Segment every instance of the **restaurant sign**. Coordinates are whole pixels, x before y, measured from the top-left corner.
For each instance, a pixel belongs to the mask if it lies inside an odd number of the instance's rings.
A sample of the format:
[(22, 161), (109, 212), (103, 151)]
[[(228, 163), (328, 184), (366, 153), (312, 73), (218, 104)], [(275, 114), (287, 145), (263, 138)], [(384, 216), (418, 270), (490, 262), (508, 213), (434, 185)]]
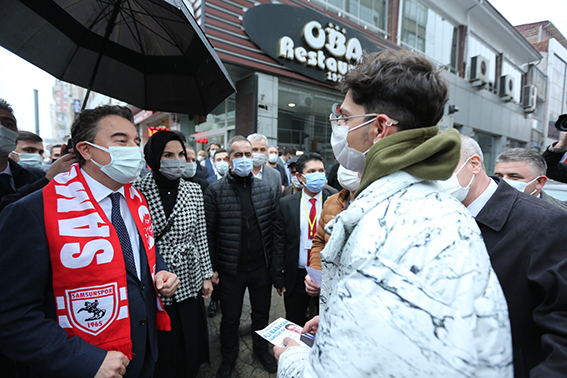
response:
[(342, 77), (362, 55), (363, 51), (372, 52), (382, 50), (353, 28), (347, 26), (338, 21), (323, 14), (304, 8), (278, 4), (264, 4), (250, 8), (244, 15), (243, 20), (244, 28), (251, 40), (255, 43), (267, 54), (292, 70), (319, 81), (328, 82), (338, 82)]

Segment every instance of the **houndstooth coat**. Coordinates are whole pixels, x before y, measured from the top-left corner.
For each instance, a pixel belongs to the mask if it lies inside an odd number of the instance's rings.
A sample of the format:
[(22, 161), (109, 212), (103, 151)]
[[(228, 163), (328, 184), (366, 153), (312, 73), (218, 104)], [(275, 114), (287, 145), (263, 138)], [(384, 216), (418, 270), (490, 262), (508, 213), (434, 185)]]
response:
[[(170, 217), (175, 217), (169, 230), (157, 244), (158, 250), (171, 271), (177, 275), (180, 281), (179, 287), (172, 298), (162, 298), (164, 305), (171, 305), (173, 301), (180, 302), (186, 299), (197, 297), (203, 285), (203, 281), (213, 276), (207, 239), (206, 224), (202, 192), (198, 184), (191, 183), (184, 180), (180, 180), (177, 199)], [(166, 226), (169, 219), (166, 219), (157, 185), (151, 173), (133, 183), (133, 185), (145, 195), (149, 206), (153, 224), (154, 235), (159, 235)]]

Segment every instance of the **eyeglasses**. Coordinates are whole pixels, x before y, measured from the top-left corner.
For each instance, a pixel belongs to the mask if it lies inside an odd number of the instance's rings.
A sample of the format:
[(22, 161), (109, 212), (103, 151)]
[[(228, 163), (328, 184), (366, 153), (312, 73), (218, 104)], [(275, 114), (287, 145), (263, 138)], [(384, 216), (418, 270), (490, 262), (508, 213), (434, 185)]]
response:
[[(332, 126), (345, 126), (347, 121), (354, 118), (369, 117), (376, 117), (380, 114), (373, 113), (351, 116), (345, 116), (340, 113), (340, 103), (336, 103), (332, 105), (332, 113), (328, 116)], [(391, 125), (396, 125), (400, 122), (391, 118), (390, 117)]]

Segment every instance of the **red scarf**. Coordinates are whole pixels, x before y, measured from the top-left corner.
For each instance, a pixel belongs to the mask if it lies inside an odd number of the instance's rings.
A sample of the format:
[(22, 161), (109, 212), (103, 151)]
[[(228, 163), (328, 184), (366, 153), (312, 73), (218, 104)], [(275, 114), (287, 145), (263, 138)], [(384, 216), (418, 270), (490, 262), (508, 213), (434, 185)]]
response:
[[(52, 278), (59, 325), (68, 333), (69, 337), (78, 336), (87, 342), (106, 350), (119, 350), (132, 360), (132, 346), (128, 308), (126, 269), (119, 239), (114, 227), (94, 198), (79, 168), (78, 164), (74, 164), (68, 173), (59, 174), (43, 189), (44, 215), (46, 233), (49, 246), (52, 269)], [(149, 210), (145, 199), (132, 185), (128, 184), (123, 187), (126, 201), (144, 245), (152, 278), (155, 282), (156, 257), (154, 238)], [(171, 330), (169, 318), (158, 297), (157, 325), (159, 330)]]

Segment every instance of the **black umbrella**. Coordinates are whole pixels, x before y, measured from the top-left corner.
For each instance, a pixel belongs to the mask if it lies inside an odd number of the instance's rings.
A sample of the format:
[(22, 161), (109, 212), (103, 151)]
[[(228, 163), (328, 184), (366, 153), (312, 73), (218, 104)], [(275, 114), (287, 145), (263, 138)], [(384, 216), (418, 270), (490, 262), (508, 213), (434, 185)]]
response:
[(161, 0), (0, 0), (0, 9), (3, 15), (0, 24), (0, 45), (62, 80), (82, 86), (88, 89), (101, 93), (144, 109), (206, 115), (235, 90), (231, 79), (210, 43), (182, 1), (177, 1), (179, 9)]

